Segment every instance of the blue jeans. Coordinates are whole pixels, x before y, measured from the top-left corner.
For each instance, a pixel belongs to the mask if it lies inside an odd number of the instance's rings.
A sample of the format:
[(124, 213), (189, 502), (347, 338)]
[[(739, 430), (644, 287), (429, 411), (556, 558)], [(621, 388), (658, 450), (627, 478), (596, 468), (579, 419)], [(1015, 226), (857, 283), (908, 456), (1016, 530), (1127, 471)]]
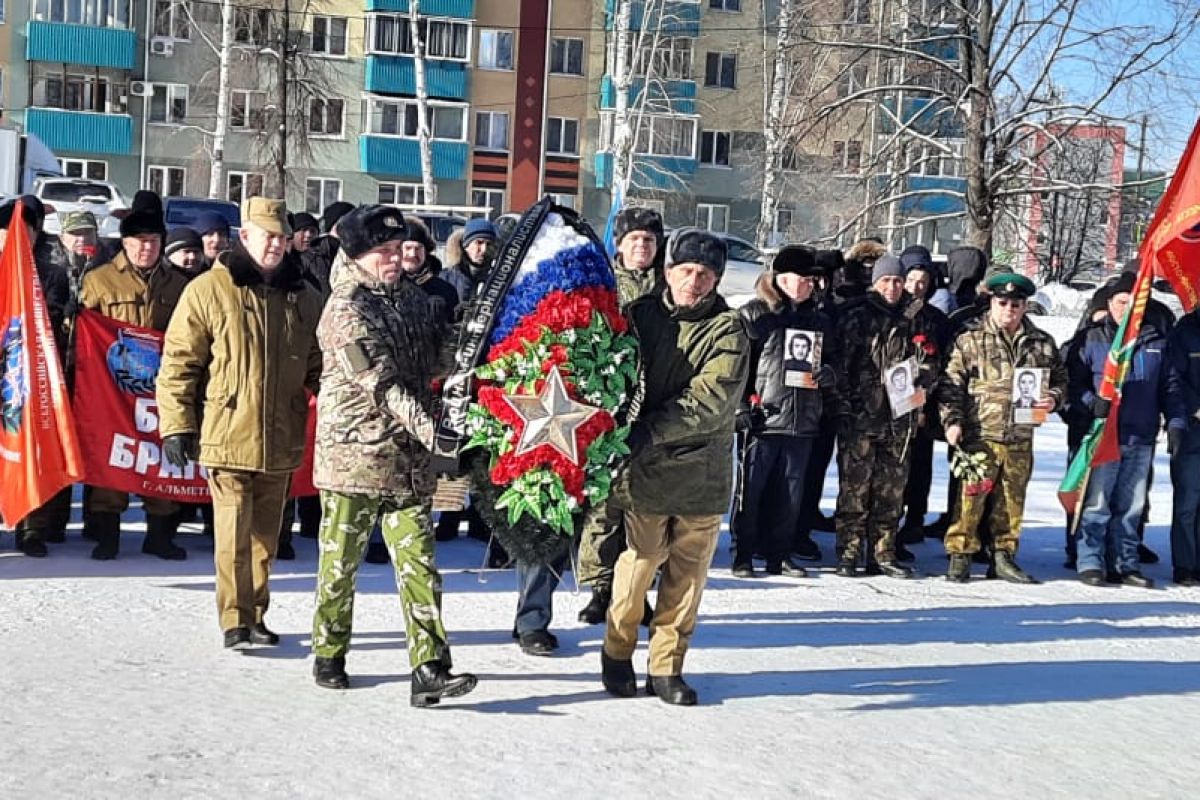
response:
[(569, 563), (570, 550), (565, 546), (560, 554), (553, 559), (549, 564), (532, 566), (518, 562), (516, 566), (519, 593), (515, 627), (518, 635), (549, 628), (552, 618), (552, 595)]
[(1079, 525), (1077, 571), (1109, 569), (1124, 574), (1138, 572), (1138, 528), (1147, 499), (1149, 474), (1153, 455), (1153, 447), (1148, 445), (1125, 445), (1120, 448), (1120, 460), (1094, 468), (1089, 479)]

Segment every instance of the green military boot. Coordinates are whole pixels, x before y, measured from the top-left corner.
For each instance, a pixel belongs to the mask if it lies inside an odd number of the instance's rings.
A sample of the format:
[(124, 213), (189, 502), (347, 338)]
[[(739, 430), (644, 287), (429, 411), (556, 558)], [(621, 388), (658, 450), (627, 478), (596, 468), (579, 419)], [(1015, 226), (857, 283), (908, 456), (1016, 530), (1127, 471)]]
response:
[(1037, 580), (1023, 571), (1015, 562), (1012, 555), (1004, 551), (997, 551), (994, 555), (993, 567), (995, 576), (1008, 582), (1022, 584), (1037, 584)]
[(964, 583), (968, 582), (970, 578), (971, 562), (971, 556), (964, 554), (952, 554), (950, 557), (950, 564), (946, 576), (947, 580), (953, 582)]

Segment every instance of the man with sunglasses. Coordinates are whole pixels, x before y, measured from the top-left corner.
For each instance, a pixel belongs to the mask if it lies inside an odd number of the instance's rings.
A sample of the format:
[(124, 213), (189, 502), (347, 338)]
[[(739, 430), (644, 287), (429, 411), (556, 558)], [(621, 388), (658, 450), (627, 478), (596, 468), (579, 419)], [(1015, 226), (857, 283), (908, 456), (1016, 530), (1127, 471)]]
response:
[(994, 553), (989, 574), (1013, 583), (1037, 583), (1015, 563), (1026, 491), (1033, 467), (1033, 426), (1014, 423), (1012, 392), (1013, 374), (1026, 369), (1049, 369), (1044, 395), (1035, 406), (1049, 412), (1060, 406), (1067, 388), (1067, 375), (1053, 339), (1026, 317), (1027, 299), (1036, 291), (1033, 283), (1022, 275), (998, 273), (985, 282), (991, 297), (988, 313), (977, 327), (966, 330), (956, 339), (936, 394), (948, 445), (973, 453), (986, 453), (983, 487), (991, 480), (991, 490), (963, 483), (959, 500), (959, 512), (945, 537), (945, 546), (951, 560), (946, 579), (957, 582), (969, 581), (971, 557), (982, 547), (978, 533), (991, 495), (993, 499), (988, 526), (994, 537)]

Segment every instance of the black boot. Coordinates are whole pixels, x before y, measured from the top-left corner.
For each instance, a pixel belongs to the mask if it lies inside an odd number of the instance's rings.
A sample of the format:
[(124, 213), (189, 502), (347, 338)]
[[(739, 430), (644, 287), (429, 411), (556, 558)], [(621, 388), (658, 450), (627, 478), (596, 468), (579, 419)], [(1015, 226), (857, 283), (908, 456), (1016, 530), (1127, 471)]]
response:
[(1157, 553), (1149, 548), (1143, 543), (1139, 543), (1138, 548), (1138, 559), (1140, 564), (1155, 564), (1159, 563), (1160, 559)]
[(26, 557), (43, 558), (49, 554), (45, 543), (46, 539), (43, 531), (39, 529), (29, 529), (17, 532), (17, 547)]
[(591, 598), (587, 605), (579, 612), (578, 621), (591, 625), (605, 623), (606, 614), (611, 601), (611, 593), (607, 587), (598, 587), (593, 590)]
[(693, 706), (697, 704), (698, 700), (696, 692), (679, 676), (650, 676), (646, 686), (647, 694), (657, 697), (667, 704), (687, 706)]
[(971, 560), (970, 556), (965, 554), (952, 554), (950, 557), (950, 564), (946, 576), (947, 580), (952, 582), (965, 583), (970, 580)]
[(249, 630), (250, 641), (255, 645), (274, 646), (278, 645), (280, 640), (278, 635), (265, 626), (264, 622), (257, 622)]
[(112, 560), (116, 558), (119, 551), (120, 519), (120, 514), (112, 512), (92, 512), (89, 516), (89, 522), (97, 543), (91, 554), (91, 558), (95, 560)]
[(615, 696), (622, 697), (634, 697), (637, 693), (636, 675), (631, 660), (622, 660), (609, 657), (602, 649), (601, 653), (602, 671), (602, 682), (607, 692)]
[(1036, 584), (1038, 581), (1023, 571), (1014, 561), (1012, 555), (1004, 551), (998, 551), (994, 554), (993, 569), (996, 577), (1011, 583), (1028, 584)]
[(316, 684), (320, 687), (339, 690), (349, 689), (349, 679), (345, 669), (345, 657), (339, 657), (325, 658), (317, 656), (314, 661), (313, 674)]
[(835, 574), (841, 577), (846, 577), (853, 578), (858, 576), (858, 570), (856, 560), (852, 558), (847, 558), (843, 557), (839, 562), (835, 570)]
[(442, 697), (455, 697), (467, 694), (477, 686), (477, 677), (468, 673), (457, 675), (452, 674), (447, 667), (439, 661), (431, 661), (420, 665), (412, 672), (410, 704), (416, 707), (426, 707), (438, 704)]
[(914, 574), (913, 569), (896, 561), (884, 561), (878, 563), (878, 568), (881, 574), (891, 578), (906, 579), (912, 578)]
[(55, 526), (57, 527), (49, 528), (45, 531), (43, 538), (45, 542), (58, 544), (65, 543), (66, 539), (66, 535), (65, 528)]
[(915, 555), (902, 544), (898, 542), (895, 547), (896, 560), (903, 563), (909, 563), (914, 562), (916, 558)]
[(174, 544), (173, 540), (178, 522), (178, 516), (174, 514), (168, 515), (146, 515), (147, 533), (142, 545), (142, 553), (150, 555), (154, 555), (165, 560), (184, 560), (188, 557), (186, 550)]
[(793, 548), (793, 557), (804, 561), (819, 562), (822, 556), (819, 546), (814, 542), (809, 534), (796, 537)]

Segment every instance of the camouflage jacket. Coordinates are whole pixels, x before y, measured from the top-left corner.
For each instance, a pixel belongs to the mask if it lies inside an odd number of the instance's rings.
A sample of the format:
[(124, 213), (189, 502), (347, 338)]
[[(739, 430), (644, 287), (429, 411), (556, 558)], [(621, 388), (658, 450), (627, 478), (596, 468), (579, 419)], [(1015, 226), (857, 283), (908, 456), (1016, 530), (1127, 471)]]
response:
[(318, 407), (314, 479), (317, 488), (351, 494), (370, 494), (425, 500), (432, 496), (436, 479), (430, 469), (430, 453), (434, 432), (432, 381), (441, 371), (441, 352), (447, 332), (433, 315), (424, 292), (410, 280), (401, 280), (392, 286), (382, 285), (341, 252), (334, 268), (334, 284), (317, 330), (324, 357)]
[[(895, 306), (888, 306), (879, 295), (872, 291), (861, 300), (847, 302), (839, 313), (836, 325), (836, 338), (841, 347), (840, 362), (834, 364), (837, 374), (836, 400), (840, 427), (844, 431), (882, 438), (905, 437), (915, 433), (920, 414), (912, 412), (894, 420), (884, 381), (884, 373), (887, 368), (914, 357), (919, 361), (920, 373), (914, 382), (932, 388), (940, 372), (940, 353), (936, 351), (936, 335), (931, 317), (923, 312), (924, 303), (907, 295)], [(936, 352), (926, 353), (921, 344), (922, 340), (934, 348)]]
[(663, 283), (662, 270), (657, 264), (645, 270), (634, 270), (623, 267), (618, 261), (614, 266), (619, 302), (622, 309), (626, 308), (634, 301), (660, 287)]
[(1015, 336), (1010, 337), (996, 326), (989, 316), (984, 317), (979, 325), (962, 332), (955, 341), (946, 370), (938, 386), (937, 399), (943, 426), (962, 425), (964, 443), (987, 441), (1008, 444), (1031, 442), (1034, 428), (1027, 425), (1016, 425), (1013, 421), (1012, 383), (1015, 371), (1021, 368), (1043, 368), (1049, 370), (1049, 382), (1043, 389), (1060, 407), (1067, 389), (1067, 374), (1053, 339), (1026, 318)]

